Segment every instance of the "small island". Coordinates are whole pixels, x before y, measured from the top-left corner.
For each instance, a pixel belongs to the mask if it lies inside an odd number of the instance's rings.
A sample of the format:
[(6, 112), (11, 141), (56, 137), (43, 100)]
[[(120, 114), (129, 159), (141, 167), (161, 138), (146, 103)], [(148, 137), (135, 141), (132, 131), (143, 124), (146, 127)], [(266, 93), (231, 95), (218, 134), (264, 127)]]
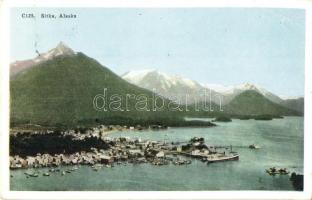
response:
[(274, 118), (281, 119), (283, 118), (283, 116), (275, 115), (271, 115), (267, 114), (265, 115), (258, 115), (253, 118), (256, 120), (273, 120)]

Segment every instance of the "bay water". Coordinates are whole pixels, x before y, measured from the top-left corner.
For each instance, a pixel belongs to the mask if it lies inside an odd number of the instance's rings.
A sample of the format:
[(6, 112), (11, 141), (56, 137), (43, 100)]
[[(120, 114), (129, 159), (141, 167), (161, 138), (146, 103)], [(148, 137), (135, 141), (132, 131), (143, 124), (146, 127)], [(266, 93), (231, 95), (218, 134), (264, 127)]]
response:
[[(213, 163), (208, 165), (198, 160), (192, 159), (192, 163), (188, 165), (177, 166), (172, 164), (163, 166), (155, 166), (148, 163), (144, 164), (136, 164), (116, 165), (112, 168), (105, 168), (95, 171), (89, 166), (79, 166), (78, 170), (63, 176), (59, 173), (52, 173), (47, 177), (42, 174), (50, 169), (48, 168), (11, 170), (10, 186), (12, 190), (51, 191), (131, 191), (179, 191), (202, 190), (294, 190), (288, 175), (282, 175), (270, 176), (264, 171), (270, 167), (287, 168), (290, 172), (303, 173), (303, 145), (304, 141), (303, 126), (303, 117), (286, 117), (283, 119), (275, 119), (270, 121), (242, 120), (235, 119), (231, 122), (217, 122), (217, 127), (203, 128), (170, 128), (160, 131), (126, 131), (114, 132), (108, 135), (108, 137), (121, 137), (140, 138), (143, 140), (152, 140), (170, 142), (184, 142), (189, 140), (193, 137), (201, 137), (205, 138), (205, 142), (210, 145), (223, 146), (232, 145), (234, 151), (238, 152), (240, 156), (238, 161), (232, 161), (217, 163)], [(40, 173), (38, 177), (26, 177), (25, 172), (31, 173), (34, 172)], [(252, 144), (260, 145), (261, 149), (251, 149), (247, 147)], [(73, 166), (62, 166), (60, 171), (70, 169)]]

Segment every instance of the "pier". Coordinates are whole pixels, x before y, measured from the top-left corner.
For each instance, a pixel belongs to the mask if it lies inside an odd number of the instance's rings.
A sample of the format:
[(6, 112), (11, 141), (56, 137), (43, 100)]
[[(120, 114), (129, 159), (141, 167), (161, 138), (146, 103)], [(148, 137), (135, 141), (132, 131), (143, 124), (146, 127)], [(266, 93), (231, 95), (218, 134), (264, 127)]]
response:
[[(177, 165), (190, 164), (192, 160), (186, 158), (197, 159), (209, 163), (223, 161), (238, 160), (239, 156), (236, 152), (229, 151), (228, 147), (206, 145), (203, 138), (192, 138), (187, 142), (168, 143), (161, 141), (156, 141), (137, 139), (131, 139), (127, 137), (114, 138), (104, 137), (100, 134), (87, 137), (85, 134), (82, 138), (81, 134), (73, 134), (72, 137), (73, 142), (80, 141), (79, 144), (83, 144), (85, 140), (88, 143), (92, 142), (97, 145), (97, 148), (93, 147), (82, 151), (75, 152), (70, 154), (64, 153), (52, 154), (39, 152), (35, 155), (25, 155), (27, 156), (13, 155), (10, 156), (10, 169), (28, 168), (49, 167), (56, 167), (62, 165), (88, 165), (93, 166), (97, 164), (101, 164), (113, 166), (114, 164), (127, 163), (131, 164), (150, 163), (154, 165), (158, 165), (177, 164)], [(71, 132), (66, 132), (62, 135), (57, 135), (54, 137), (60, 137), (60, 142), (62, 137), (67, 137)], [(28, 134), (27, 139), (31, 138), (33, 136)], [(18, 137), (22, 140), (23, 138), (20, 134)], [(33, 135), (34, 139), (39, 135)]]

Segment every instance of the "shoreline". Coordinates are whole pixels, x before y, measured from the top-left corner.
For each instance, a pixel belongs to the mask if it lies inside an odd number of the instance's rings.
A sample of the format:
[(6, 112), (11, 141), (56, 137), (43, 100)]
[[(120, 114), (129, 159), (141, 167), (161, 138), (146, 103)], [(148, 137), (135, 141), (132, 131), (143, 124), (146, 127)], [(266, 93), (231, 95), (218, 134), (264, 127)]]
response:
[[(160, 141), (150, 141), (153, 139), (148, 139), (144, 141), (138, 139), (135, 142), (135, 137), (131, 137), (131, 131), (127, 129), (121, 129), (128, 132), (122, 136), (114, 135), (114, 138), (111, 138), (112, 141), (106, 140), (109, 136), (111, 134), (119, 130), (114, 130), (105, 131), (101, 138), (94, 137), (98, 140), (104, 139), (107, 143), (114, 142), (119, 143), (113, 145), (113, 148), (101, 149), (93, 149), (92, 152), (80, 152), (69, 154), (52, 154), (46, 155), (42, 154), (38, 155), (39, 159), (51, 157), (52, 158), (64, 157), (63, 161), (57, 165), (53, 165), (53, 162), (47, 164), (43, 164), (35, 166), (34, 165), (30, 166), (26, 165), (10, 170), (13, 180), (16, 173), (24, 179), (28, 178), (28, 177), (35, 181), (32, 177), (41, 176), (49, 176), (48, 174), (44, 175), (43, 173), (49, 173), (53, 180), (54, 175), (63, 176), (63, 170), (65, 174), (70, 173), (77, 173), (69, 171), (82, 167), (87, 168), (88, 171), (95, 171), (95, 173), (102, 168), (109, 168), (120, 165), (120, 167), (128, 166), (130, 167), (137, 164), (143, 164), (142, 167), (153, 167), (154, 164), (156, 168), (162, 165), (179, 165), (177, 157), (180, 157), (181, 165), (187, 165), (188, 159), (190, 159), (192, 163), (196, 160), (200, 161), (200, 158), (187, 158), (187, 156), (182, 156), (178, 154), (176, 157), (172, 156), (177, 150), (172, 151), (163, 149), (162, 147), (168, 148), (171, 144)], [(77, 162), (72, 160), (79, 160), (83, 156), (90, 158), (91, 163), (87, 159), (82, 161)], [(142, 150), (146, 149), (145, 144), (150, 144), (149, 151)], [(110, 159), (104, 155), (112, 156), (114, 161), (110, 163)], [(191, 143), (193, 150), (196, 150), (195, 143), (196, 143), (194, 139), (194, 143)], [(73, 134), (77, 136), (74, 132), (67, 132), (67, 135)], [(236, 161), (232, 161), (231, 165), (236, 166)], [(51, 173), (55, 170), (60, 170), (59, 173)], [(157, 158), (157, 152), (163, 152), (164, 156), (160, 153)], [(103, 154), (103, 160), (97, 159)], [(79, 170), (77, 176), (83, 176)], [(140, 148), (141, 144), (145, 146), (141, 150)], [(110, 152), (120, 154), (118, 155), (110, 154)], [(183, 146), (180, 144), (175, 143), (176, 146)], [(140, 137), (140, 134), (135, 134), (136, 137)], [(114, 158), (122, 158), (124, 155), (124, 160)], [(241, 151), (236, 147), (235, 145), (235, 150)], [(183, 141), (178, 139), (172, 141)], [(23, 169), (19, 172), (13, 172), (15, 171), (19, 171), (19, 169)], [(122, 152), (117, 151), (118, 147)], [(75, 141), (79, 137), (74, 137)], [(151, 153), (149, 157), (146, 153)], [(225, 166), (220, 163), (220, 167)], [(220, 148), (219, 153), (223, 152)], [(286, 166), (276, 166), (279, 167), (288, 167)], [(177, 135), (180, 131), (176, 131)], [(36, 155), (28, 157), (36, 157)], [(85, 136), (89, 134), (84, 133)], [(132, 140), (128, 137), (134, 138)], [(207, 163), (200, 163), (202, 165)], [(287, 175), (283, 178), (289, 177)], [(134, 131), (138, 131), (136, 128)], [(31, 137), (37, 135), (31, 135)], [(94, 136), (90, 135), (88, 136), (92, 137)], [(157, 136), (154, 140), (157, 140)], [(126, 152), (126, 155), (122, 154)], [(144, 155), (140, 155), (141, 152)], [(154, 143), (154, 146), (151, 144)]]
[[(57, 167), (63, 165), (92, 165), (100, 164), (111, 165), (122, 162), (133, 163), (150, 163), (156, 165), (166, 165), (171, 163), (181, 165), (186, 164), (190, 164), (191, 161), (185, 158), (188, 157), (199, 159), (204, 162), (209, 162), (209, 160), (222, 161), (233, 160), (231, 159), (226, 159), (233, 157), (233, 152), (227, 147), (222, 148), (213, 146), (209, 146), (204, 143), (204, 138), (192, 138), (187, 142), (169, 142), (169, 143), (158, 141), (135, 139), (131, 139), (127, 137), (112, 138), (101, 136), (103, 137), (91, 137), (96, 141), (100, 141), (104, 144), (97, 148), (92, 145), (89, 149), (78, 151), (71, 153), (36, 153), (36, 155), (24, 155), (14, 154), (10, 155), (10, 169), (32, 168), (51, 167)], [(88, 143), (88, 140), (84, 138), (78, 137), (81, 141)], [(111, 130), (104, 135), (106, 136), (116, 130)], [(78, 140), (75, 137), (73, 141)], [(38, 135), (33, 136), (38, 138)], [(59, 135), (54, 136), (59, 138)], [(238, 161), (238, 153), (237, 156), (236, 155)]]

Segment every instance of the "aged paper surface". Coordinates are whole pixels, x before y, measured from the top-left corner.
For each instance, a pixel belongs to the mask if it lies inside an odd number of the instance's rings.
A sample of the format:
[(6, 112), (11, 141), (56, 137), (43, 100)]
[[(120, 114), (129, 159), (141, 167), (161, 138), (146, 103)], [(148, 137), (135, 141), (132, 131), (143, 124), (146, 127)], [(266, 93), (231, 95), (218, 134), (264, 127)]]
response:
[[(169, 198), (202, 199), (211, 198), (240, 199), (253, 197), (266, 199), (279, 198), (308, 199), (311, 194), (311, 164), (304, 158), (312, 152), (307, 145), (309, 125), (307, 121), (311, 116), (309, 101), (311, 94), (310, 74), (311, 54), (307, 45), (309, 41), (309, 3), (299, 1), (289, 2), (289, 6), (273, 5), (260, 6), (251, 1), (231, 6), (200, 2), (168, 3), (112, 2), (98, 3), (59, 4), (34, 2), (30, 4), (12, 3), (2, 4), (3, 49), (2, 89), (3, 127), (1, 131), (4, 149), (3, 156), (3, 193), (5, 198), (67, 198), (70, 193), (76, 198), (154, 198), (158, 199)], [(39, 192), (52, 192), (50, 196), (40, 196)], [(92, 191), (92, 195), (84, 196), (86, 191)], [(233, 197), (232, 192), (238, 195)]]

